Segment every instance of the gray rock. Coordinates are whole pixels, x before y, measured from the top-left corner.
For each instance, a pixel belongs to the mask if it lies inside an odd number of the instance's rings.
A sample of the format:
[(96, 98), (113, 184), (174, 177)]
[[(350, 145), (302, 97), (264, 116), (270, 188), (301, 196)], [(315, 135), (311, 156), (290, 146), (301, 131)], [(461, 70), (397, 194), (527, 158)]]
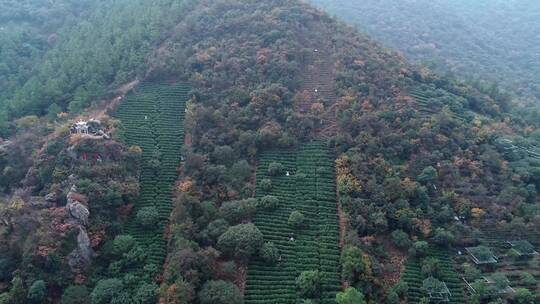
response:
[(70, 174), (67, 179), (67, 182), (72, 185), (72, 190), (74, 187), (76, 192), (77, 186), (76, 188), (75, 184), (77, 181), (78, 177), (74, 174)]
[(84, 228), (80, 227), (79, 229), (79, 233), (77, 237), (77, 248), (70, 253), (68, 257), (68, 263), (72, 271), (76, 273), (85, 272), (91, 264), (93, 253), (88, 235)]
[[(76, 185), (74, 183), (70, 189), (69, 193), (76, 193), (78, 190)], [(72, 179), (77, 178), (73, 175), (71, 175), (67, 178)]]
[(77, 201), (72, 200), (68, 200), (68, 204), (66, 206), (68, 210), (71, 217), (80, 225), (84, 227), (88, 226), (88, 221), (90, 213), (87, 207), (83, 204)]
[(70, 147), (66, 149), (66, 154), (69, 158), (73, 159), (77, 159), (77, 155), (78, 156), (74, 148), (75, 147)]
[(49, 193), (45, 196), (45, 200), (48, 202), (54, 203), (55, 202), (58, 200), (58, 195), (56, 193), (52, 192), (50, 193)]

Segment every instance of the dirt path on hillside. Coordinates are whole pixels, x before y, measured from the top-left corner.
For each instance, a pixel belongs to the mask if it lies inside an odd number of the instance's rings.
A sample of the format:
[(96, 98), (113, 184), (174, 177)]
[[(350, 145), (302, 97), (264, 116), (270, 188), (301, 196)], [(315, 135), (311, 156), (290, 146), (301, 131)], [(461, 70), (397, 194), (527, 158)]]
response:
[(191, 133), (186, 131), (184, 135), (184, 145), (187, 147), (191, 147), (192, 145), (192, 137)]
[(114, 109), (119, 106), (119, 105), (127, 93), (138, 85), (141, 82), (137, 79), (123, 85), (116, 90), (116, 95), (114, 98), (106, 100), (102, 100), (98, 106), (94, 109), (91, 109), (89, 112), (81, 114), (77, 119), (92, 118), (98, 119), (106, 114), (108, 110)]
[[(347, 228), (347, 218), (342, 206), (340, 198), (339, 193), (336, 194), (339, 224), (340, 232), (340, 248), (344, 248), (345, 243), (345, 239)], [(337, 176), (336, 178), (336, 185), (337, 183)]]

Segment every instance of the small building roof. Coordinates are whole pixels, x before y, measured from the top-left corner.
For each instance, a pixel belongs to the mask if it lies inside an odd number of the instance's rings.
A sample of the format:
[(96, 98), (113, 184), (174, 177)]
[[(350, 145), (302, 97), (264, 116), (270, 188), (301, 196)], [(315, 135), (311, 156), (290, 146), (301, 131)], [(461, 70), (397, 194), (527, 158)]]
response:
[(423, 280), (423, 287), (431, 302), (440, 303), (444, 303), (448, 302), (451, 295), (451, 293), (447, 286), (445, 282), (440, 281), (432, 277)]
[(494, 264), (498, 262), (496, 256), (492, 253), (490, 249), (484, 246), (479, 246), (475, 247), (467, 247), (466, 250), (467, 252), (471, 257), (474, 263), (478, 265), (487, 264)]

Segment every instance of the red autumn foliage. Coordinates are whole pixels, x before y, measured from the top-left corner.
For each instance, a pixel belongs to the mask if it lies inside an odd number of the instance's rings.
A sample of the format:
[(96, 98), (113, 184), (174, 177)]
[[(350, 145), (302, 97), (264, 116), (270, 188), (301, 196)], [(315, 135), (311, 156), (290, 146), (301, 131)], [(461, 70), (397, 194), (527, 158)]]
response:
[(81, 203), (85, 205), (88, 205), (88, 199), (85, 195), (77, 193), (69, 193), (67, 197), (67, 198)]

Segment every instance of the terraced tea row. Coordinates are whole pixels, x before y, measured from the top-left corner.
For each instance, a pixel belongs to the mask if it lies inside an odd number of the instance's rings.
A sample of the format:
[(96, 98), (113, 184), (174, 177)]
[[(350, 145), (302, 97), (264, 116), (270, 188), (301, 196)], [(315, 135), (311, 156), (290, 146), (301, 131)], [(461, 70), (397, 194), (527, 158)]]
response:
[[(316, 297), (319, 303), (335, 303), (335, 295), (340, 290), (341, 284), (339, 273), (339, 229), (337, 215), (333, 161), (322, 143), (311, 143), (303, 146), (297, 151), (277, 151), (265, 153), (259, 161), (257, 173), (257, 196), (274, 195), (280, 200), (280, 206), (273, 210), (260, 210), (253, 220), (265, 237), (265, 241), (274, 243), (280, 252), (281, 258), (277, 265), (268, 265), (261, 259), (255, 259), (249, 266), (245, 299), (247, 304), (289, 304), (296, 303), (302, 298), (296, 290), (296, 278), (304, 271), (318, 270), (322, 278), (321, 292)], [(287, 223), (292, 211), (299, 211), (304, 215), (305, 221), (301, 227), (293, 228)], [(273, 163), (281, 163), (284, 171), (277, 175), (269, 175), (268, 168)], [(262, 180), (271, 180), (271, 190), (265, 191)]]
[(127, 232), (135, 237), (140, 244), (148, 248), (150, 262), (160, 265), (164, 261), (166, 254), (166, 246), (162, 231), (166, 223), (172, 208), (171, 201), (172, 187), (177, 177), (177, 168), (181, 158), (180, 154), (184, 135), (184, 127), (185, 105), (188, 98), (189, 87), (182, 85), (169, 85), (144, 83), (125, 98), (118, 110), (117, 117), (123, 122), (125, 142), (130, 146), (139, 146), (142, 150), (140, 181), (140, 196), (135, 205), (133, 215), (145, 207), (153, 207), (159, 213), (159, 219), (157, 227), (144, 227), (132, 217), (126, 226)]
[[(435, 248), (431, 248), (427, 256), (435, 258), (439, 260), (442, 274), (439, 280), (445, 284), (448, 290), (449, 303), (462, 304), (467, 303), (465, 297), (464, 290), (464, 286), (462, 281), (455, 270), (452, 262), (447, 252), (443, 249)], [(424, 280), (428, 277), (422, 271), (422, 264), (421, 260), (415, 259), (410, 259), (405, 266), (405, 271), (403, 275), (402, 280), (408, 284), (408, 299), (407, 303), (420, 303), (421, 299), (425, 297), (430, 298), (424, 288)]]
[[(434, 101), (429, 95), (421, 90), (417, 89), (418, 90), (414, 90), (409, 94), (415, 99), (417, 106), (418, 110), (422, 115), (427, 116), (431, 116), (440, 113), (445, 105)], [(463, 109), (453, 109), (450, 107), (451, 110), (450, 115), (455, 119), (464, 122), (470, 121), (474, 117), (473, 113), (467, 110)]]

